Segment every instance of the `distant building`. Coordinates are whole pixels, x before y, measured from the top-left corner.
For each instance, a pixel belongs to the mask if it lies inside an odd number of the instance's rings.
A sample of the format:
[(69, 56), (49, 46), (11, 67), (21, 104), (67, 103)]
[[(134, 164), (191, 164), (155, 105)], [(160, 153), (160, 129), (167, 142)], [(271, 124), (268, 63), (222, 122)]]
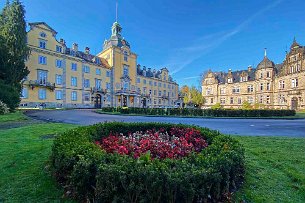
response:
[(241, 108), (244, 102), (246, 101), (253, 105), (256, 104), (269, 108), (284, 109), (305, 109), (305, 47), (298, 44), (294, 38), (294, 40), (289, 51), (286, 55), (284, 62), (280, 64), (276, 64), (268, 59), (266, 52), (264, 58), (255, 69), (250, 66), (248, 69), (240, 71), (232, 71), (230, 68), (227, 73), (221, 72), (215, 72), (209, 71), (204, 77), (202, 83), (202, 95), (206, 98), (206, 102), (203, 108), (209, 108), (219, 102), (224, 108)]
[(104, 41), (103, 49), (99, 54), (95, 55), (90, 53), (90, 48), (86, 47), (84, 51), (78, 50), (78, 44), (74, 43), (70, 49), (63, 39), (57, 40), (56, 38), (57, 32), (44, 22), (30, 23), (27, 44), (31, 51), (30, 58), (26, 61), (26, 65), (31, 73), (24, 79), (21, 102), (21, 107), (37, 107), (41, 105), (48, 107), (87, 108), (116, 107), (173, 107), (177, 105), (178, 99), (178, 85), (172, 78), (166, 68), (159, 70), (154, 70), (137, 65), (137, 54), (131, 51), (130, 44), (122, 37), (121, 33), (122, 29), (119, 23), (115, 22), (112, 27), (112, 34), (109, 40)]

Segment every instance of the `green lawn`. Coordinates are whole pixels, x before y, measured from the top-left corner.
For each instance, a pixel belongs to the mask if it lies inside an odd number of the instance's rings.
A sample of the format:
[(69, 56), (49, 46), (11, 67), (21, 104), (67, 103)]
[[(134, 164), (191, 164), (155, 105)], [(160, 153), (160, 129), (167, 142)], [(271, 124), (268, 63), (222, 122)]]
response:
[[(58, 187), (50, 175), (46, 166), (52, 145), (53, 139), (45, 139), (51, 135), (76, 127), (72, 125), (48, 123), (37, 124), (29, 123), (29, 125), (17, 128), (7, 129), (0, 129), (0, 158), (1, 162), (0, 167), (0, 202), (65, 202), (68, 200), (62, 199), (63, 190)], [(244, 185), (237, 193), (234, 200), (239, 202), (244, 199), (247, 202), (305, 202), (305, 139), (299, 138), (259, 137), (248, 137), (234, 136), (245, 146), (246, 152), (246, 179)], [(21, 122), (27, 118), (20, 113), (15, 113), (10, 115), (0, 116), (0, 122), (16, 120)]]
[(1, 162), (0, 167), (0, 202), (43, 202), (62, 201), (63, 190), (59, 189), (50, 175), (49, 175), (46, 163), (50, 154), (51, 147), (53, 140), (51, 139), (44, 139), (40, 136), (47, 135), (52, 135), (72, 128), (75, 126), (63, 124), (36, 124), (22, 127), (3, 130), (0, 129), (0, 141), (1, 145), (0, 150), (0, 158)]
[(244, 186), (237, 194), (237, 201), (242, 199), (248, 202), (305, 202), (305, 139), (300, 138), (258, 137), (245, 137), (235, 136), (244, 146), (246, 150), (246, 180)]
[(27, 117), (20, 111), (16, 111), (16, 112), (8, 114), (2, 115), (0, 115), (0, 123), (14, 121), (20, 121), (27, 120)]

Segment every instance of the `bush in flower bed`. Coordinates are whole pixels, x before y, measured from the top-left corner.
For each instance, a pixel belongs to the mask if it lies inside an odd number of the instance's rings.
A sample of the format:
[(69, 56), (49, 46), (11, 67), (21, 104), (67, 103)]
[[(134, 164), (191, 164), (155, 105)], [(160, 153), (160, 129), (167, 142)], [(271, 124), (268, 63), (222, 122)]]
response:
[(133, 114), (156, 115), (161, 115), (184, 116), (190, 116), (213, 117), (270, 117), (291, 116), (295, 116), (296, 113), (295, 110), (287, 110), (265, 109), (199, 109), (177, 108), (171, 108), (167, 109), (157, 108), (132, 108), (134, 107), (124, 109), (119, 107), (107, 107), (102, 109), (102, 112), (118, 112), (124, 114)]
[(244, 175), (244, 149), (235, 139), (221, 134), (217, 131), (192, 126), (152, 123), (105, 123), (87, 127), (83, 127), (66, 132), (56, 138), (52, 149), (51, 162), (54, 175), (63, 186), (67, 194), (81, 201), (112, 202), (211, 202), (222, 201), (229, 197), (238, 187), (242, 183)]

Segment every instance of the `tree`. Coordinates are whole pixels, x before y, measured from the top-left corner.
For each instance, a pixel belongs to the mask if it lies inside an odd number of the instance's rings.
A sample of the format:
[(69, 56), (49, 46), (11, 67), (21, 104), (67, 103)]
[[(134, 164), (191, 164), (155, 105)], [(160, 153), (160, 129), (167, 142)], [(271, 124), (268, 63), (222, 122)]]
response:
[(247, 110), (252, 109), (252, 105), (247, 101), (244, 101), (242, 107), (242, 109)]
[[(0, 84), (1, 97), (9, 97), (9, 95), (4, 94), (4, 84), (8, 85), (14, 90), (9, 94), (16, 94), (12, 98), (20, 97), (21, 88), (22, 86), (21, 81), (30, 73), (25, 65), (25, 61), (27, 60), (30, 53), (26, 43), (27, 36), (26, 29), (25, 15), (25, 11), (24, 7), (19, 0), (14, 0), (11, 4), (8, 0), (0, 15), (0, 80), (2, 80)], [(13, 105), (9, 105), (11, 109), (17, 106), (20, 101), (18, 98), (18, 101), (14, 100), (15, 104)], [(7, 101), (7, 98), (0, 98), (0, 100)]]
[(205, 100), (201, 93), (197, 88), (193, 86), (190, 88), (186, 85), (181, 88), (181, 92), (184, 96), (184, 103), (190, 106), (200, 107), (204, 104)]

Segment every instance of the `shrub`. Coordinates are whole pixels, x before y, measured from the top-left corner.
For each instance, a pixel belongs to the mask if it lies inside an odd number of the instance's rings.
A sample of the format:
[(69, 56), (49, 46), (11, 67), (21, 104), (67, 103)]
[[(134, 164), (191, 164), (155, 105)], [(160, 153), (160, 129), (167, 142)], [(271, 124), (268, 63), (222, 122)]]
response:
[(155, 115), (161, 115), (184, 116), (192, 116), (215, 117), (265, 117), (288, 116), (294, 116), (297, 112), (294, 110), (286, 110), (264, 109), (227, 109), (219, 108), (218, 103), (215, 109), (192, 109), (184, 108), (186, 109), (171, 108), (167, 109), (155, 108), (129, 108), (125, 109), (112, 107), (104, 108), (101, 110), (104, 112), (118, 112), (122, 114), (134, 114)]
[(216, 110), (222, 109), (222, 107), (220, 103), (217, 103), (211, 107), (211, 109)]
[[(99, 202), (214, 202), (223, 200), (228, 193), (236, 190), (243, 179), (244, 175), (244, 150), (240, 144), (235, 139), (221, 134), (217, 131), (192, 126), (152, 123), (105, 123), (87, 127), (82, 127), (63, 133), (55, 139), (52, 150), (51, 161), (54, 174), (56, 178), (71, 195), (81, 201), (88, 200)], [(145, 132), (153, 129), (156, 131), (169, 132), (173, 129), (184, 129), (193, 129), (200, 134), (208, 145), (201, 152), (188, 154), (188, 156), (177, 159), (171, 159), (167, 158), (163, 159), (152, 159), (148, 152), (137, 157), (116, 153), (108, 153), (95, 144), (95, 142), (119, 133), (126, 135), (131, 132), (140, 131)]]
[(1, 115), (9, 113), (9, 110), (6, 104), (0, 100), (0, 115), (3, 114)]

